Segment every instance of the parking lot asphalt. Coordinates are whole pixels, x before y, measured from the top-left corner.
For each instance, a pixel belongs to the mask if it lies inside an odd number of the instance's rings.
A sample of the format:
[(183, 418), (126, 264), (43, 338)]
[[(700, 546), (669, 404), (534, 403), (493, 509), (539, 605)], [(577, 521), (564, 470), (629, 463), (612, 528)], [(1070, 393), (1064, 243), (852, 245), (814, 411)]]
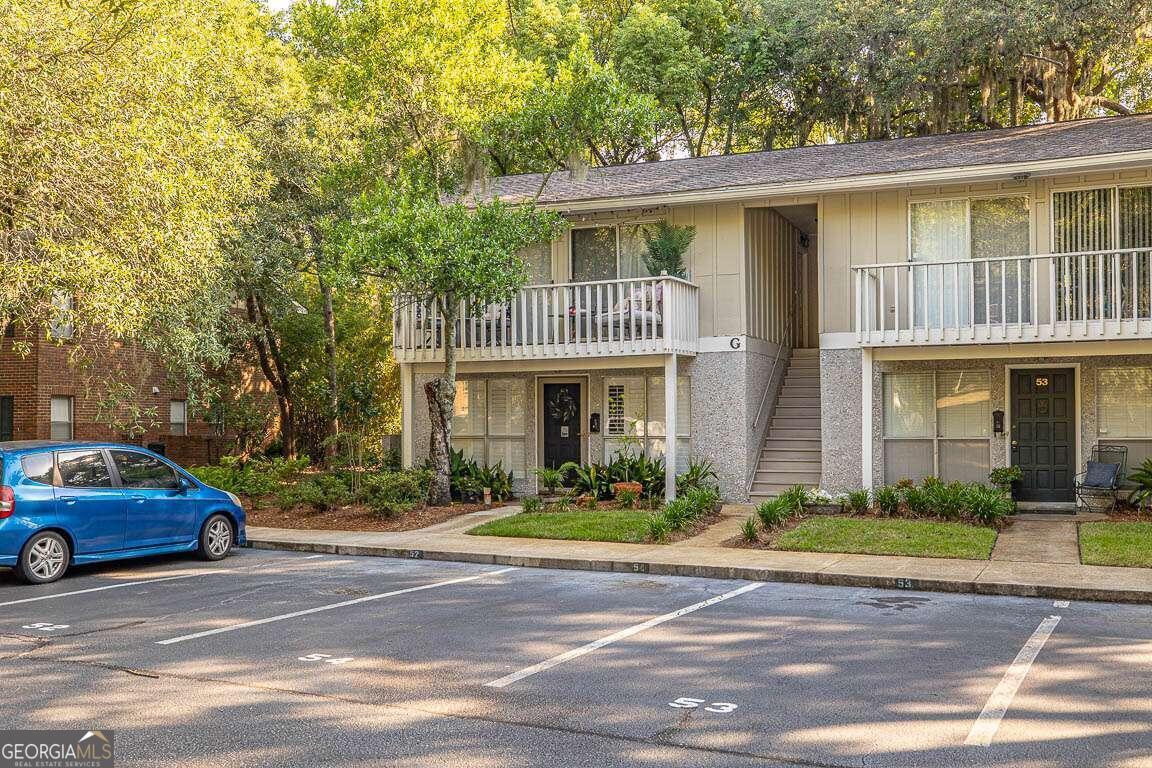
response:
[(243, 550), (221, 563), (168, 558), (83, 568), (52, 586), (25, 586), (0, 572), (0, 711), (6, 728), (114, 728), (120, 765), (130, 765), (633, 766), (866, 766), (1152, 766), (1152, 607), (749, 582)]

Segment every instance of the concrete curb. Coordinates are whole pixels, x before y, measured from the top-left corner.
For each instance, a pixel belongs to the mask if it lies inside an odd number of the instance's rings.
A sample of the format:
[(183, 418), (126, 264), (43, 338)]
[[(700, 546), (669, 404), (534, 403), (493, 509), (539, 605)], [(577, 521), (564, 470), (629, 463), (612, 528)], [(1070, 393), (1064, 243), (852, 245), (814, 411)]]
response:
[(845, 572), (814, 571), (697, 564), (669, 563), (651, 560), (629, 560), (602, 558), (530, 556), (429, 549), (409, 549), (385, 546), (250, 539), (246, 545), (251, 548), (355, 556), (368, 556), (460, 562), (521, 567), (632, 573), (721, 579), (813, 584), (831, 586), (1043, 598), (1047, 599), (1152, 604), (1152, 588), (1146, 590), (1073, 586), (1057, 584), (1005, 582), (955, 579), (912, 578)]

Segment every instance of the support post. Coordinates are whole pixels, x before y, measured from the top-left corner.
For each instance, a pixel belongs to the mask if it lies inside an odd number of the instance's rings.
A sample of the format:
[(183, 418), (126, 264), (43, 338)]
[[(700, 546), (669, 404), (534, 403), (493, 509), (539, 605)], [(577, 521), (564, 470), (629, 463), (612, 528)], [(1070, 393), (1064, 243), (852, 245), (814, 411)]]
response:
[(401, 433), (400, 437), (401, 449), (401, 465), (405, 470), (414, 467), (414, 432), (413, 428), (415, 404), (414, 400), (415, 394), (413, 364), (400, 364), (401, 402)]
[(874, 394), (873, 371), (873, 350), (869, 347), (863, 347), (862, 352), (861, 426), (862, 472), (862, 487), (869, 489), (873, 486), (873, 400)]
[(666, 475), (665, 500), (670, 501), (674, 499), (676, 494), (676, 479), (677, 443), (676, 438), (678, 430), (676, 417), (677, 413), (677, 388), (678, 368), (677, 355), (673, 353), (665, 356), (664, 377), (665, 395), (664, 399), (665, 409), (665, 459)]

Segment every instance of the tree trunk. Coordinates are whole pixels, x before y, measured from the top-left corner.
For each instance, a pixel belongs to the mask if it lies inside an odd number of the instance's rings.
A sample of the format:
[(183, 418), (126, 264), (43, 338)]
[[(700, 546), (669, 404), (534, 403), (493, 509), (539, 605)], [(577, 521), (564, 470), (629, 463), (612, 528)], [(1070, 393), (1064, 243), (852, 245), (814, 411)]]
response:
[(429, 493), (429, 504), (436, 506), (451, 504), (451, 467), (450, 460), (452, 420), (456, 382), (456, 320), (458, 307), (454, 295), (450, 293), (445, 296), (441, 315), (444, 329), (445, 368), (442, 376), (429, 382), (425, 386), (431, 424), (429, 451), (430, 464), (434, 473)]
[(336, 349), (336, 339), (332, 288), (318, 268), (318, 282), (323, 304), (323, 319), (325, 338), (326, 373), (328, 392), (328, 438), (325, 450), (325, 456), (330, 459), (334, 458), (339, 450), (336, 441), (340, 431), (339, 416), (339, 398)]
[(259, 364), (264, 375), (272, 387), (276, 397), (280, 420), (280, 431), (283, 455), (288, 459), (296, 458), (296, 444), (294, 416), (291, 388), (285, 370), (276, 339), (262, 302), (254, 292), (250, 292), (246, 298), (246, 306), (249, 321), (259, 329), (253, 340), (257, 349)]

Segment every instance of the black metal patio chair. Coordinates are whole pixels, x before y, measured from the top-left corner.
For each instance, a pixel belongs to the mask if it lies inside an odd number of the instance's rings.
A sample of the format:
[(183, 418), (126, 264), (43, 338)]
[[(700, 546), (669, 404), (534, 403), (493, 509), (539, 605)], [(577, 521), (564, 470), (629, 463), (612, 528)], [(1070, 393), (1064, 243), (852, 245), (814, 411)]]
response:
[(1092, 450), (1092, 458), (1087, 463), (1085, 471), (1076, 476), (1074, 486), (1077, 497), (1088, 510), (1095, 512), (1112, 512), (1117, 508), (1119, 488), (1125, 477), (1128, 446), (1099, 444)]

